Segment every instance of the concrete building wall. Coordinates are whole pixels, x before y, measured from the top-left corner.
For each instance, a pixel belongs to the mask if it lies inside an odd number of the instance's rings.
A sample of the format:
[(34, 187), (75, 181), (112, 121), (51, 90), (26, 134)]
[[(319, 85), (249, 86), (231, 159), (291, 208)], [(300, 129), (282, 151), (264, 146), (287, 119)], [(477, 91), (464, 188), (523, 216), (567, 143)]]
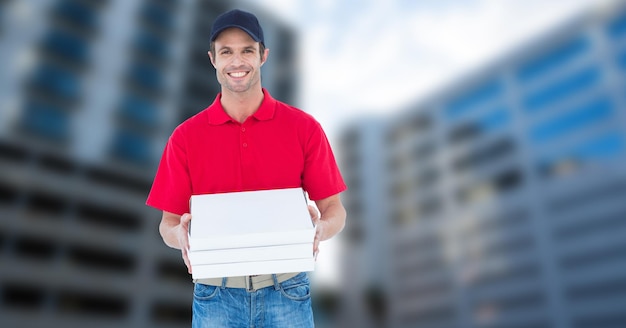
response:
[[(626, 177), (626, 88), (626, 6), (618, 0), (612, 6), (599, 7), (535, 41), (431, 98), (388, 118), (374, 120), (379, 128), (352, 125), (343, 134), (340, 153), (351, 154), (341, 159), (343, 172), (351, 172), (355, 166), (350, 156), (360, 159), (357, 167), (372, 166), (381, 169), (365, 172), (355, 169), (356, 178), (345, 197), (370, 202), (367, 206), (383, 211), (383, 215), (371, 216), (358, 210), (357, 202), (347, 202), (351, 225), (358, 225), (359, 230), (377, 230), (381, 235), (365, 237), (346, 257), (362, 261), (349, 267), (372, 267), (379, 263), (389, 263), (374, 271), (378, 279), (366, 278), (372, 275), (346, 268), (346, 288), (354, 298), (343, 302), (367, 302), (369, 285), (378, 284), (375, 302), (383, 305), (383, 327), (619, 327), (626, 324), (624, 315), (626, 263), (623, 256), (626, 225), (625, 189)], [(381, 315), (365, 307), (365, 312), (346, 312), (346, 323), (356, 316), (378, 323)], [(359, 256), (359, 250), (375, 246), (387, 250), (382, 256)], [(374, 190), (383, 191), (384, 195), (373, 200), (363, 197)], [(378, 138), (375, 142), (365, 136)]]
[[(158, 233), (159, 212), (144, 205), (165, 141), (176, 125), (209, 105), (219, 90), (208, 57), (210, 24), (218, 14), (239, 4), (231, 1), (115, 0), (66, 0), (44, 1), (0, 1), (0, 93), (0, 280), (0, 322), (7, 327), (176, 327), (190, 325), (191, 316), (192, 284), (178, 251), (166, 248)], [(281, 33), (284, 50), (272, 53), (275, 62), (293, 63), (292, 31), (263, 12), (258, 14), (271, 40)], [(291, 100), (293, 90), (281, 86), (294, 84), (294, 76), (275, 73), (263, 77), (268, 89), (280, 99)]]

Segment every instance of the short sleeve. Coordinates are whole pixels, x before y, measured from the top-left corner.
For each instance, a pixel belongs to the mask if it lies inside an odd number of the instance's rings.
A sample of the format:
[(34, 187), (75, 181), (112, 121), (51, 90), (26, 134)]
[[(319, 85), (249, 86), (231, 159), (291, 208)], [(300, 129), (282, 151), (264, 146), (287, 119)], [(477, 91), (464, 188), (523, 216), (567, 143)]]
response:
[(152, 207), (165, 211), (181, 215), (189, 212), (189, 200), (192, 192), (185, 144), (183, 137), (177, 128), (168, 141), (163, 152), (152, 187), (147, 199), (146, 204)]
[(320, 200), (337, 194), (347, 189), (336, 162), (333, 152), (329, 143), (327, 137), (319, 123), (316, 122), (305, 145), (305, 159), (303, 175), (303, 187), (308, 193), (311, 200)]

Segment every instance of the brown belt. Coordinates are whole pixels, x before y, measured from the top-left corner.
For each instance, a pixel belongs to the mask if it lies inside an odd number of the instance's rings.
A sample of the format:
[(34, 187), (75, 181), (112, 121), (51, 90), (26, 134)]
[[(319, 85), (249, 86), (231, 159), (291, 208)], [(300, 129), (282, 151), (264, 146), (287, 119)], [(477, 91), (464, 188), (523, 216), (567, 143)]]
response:
[[(249, 291), (253, 291), (274, 285), (273, 274), (266, 274), (264, 275), (246, 276), (226, 277), (226, 283), (223, 285), (228, 288), (244, 288)], [(194, 280), (194, 283), (197, 283), (214, 286), (222, 286), (224, 282), (224, 278), (207, 278)], [(281, 283), (298, 275), (299, 271), (295, 273), (288, 273), (276, 274), (277, 283)]]

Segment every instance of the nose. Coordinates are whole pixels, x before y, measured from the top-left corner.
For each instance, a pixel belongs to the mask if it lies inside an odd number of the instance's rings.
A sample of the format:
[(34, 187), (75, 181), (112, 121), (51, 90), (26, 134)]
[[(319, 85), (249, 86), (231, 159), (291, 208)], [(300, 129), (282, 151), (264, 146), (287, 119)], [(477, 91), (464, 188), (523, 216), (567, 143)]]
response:
[(235, 53), (232, 58), (232, 64), (236, 65), (242, 63), (242, 55), (238, 53)]

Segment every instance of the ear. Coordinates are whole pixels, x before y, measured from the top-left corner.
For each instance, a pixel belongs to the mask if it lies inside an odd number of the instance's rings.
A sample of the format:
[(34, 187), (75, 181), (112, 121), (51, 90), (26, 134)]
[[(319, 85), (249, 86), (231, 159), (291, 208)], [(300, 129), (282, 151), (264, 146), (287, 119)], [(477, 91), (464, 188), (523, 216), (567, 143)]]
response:
[(265, 49), (264, 50), (264, 51), (261, 62), (261, 66), (267, 61), (269, 53), (269, 49), (267, 48)]
[(216, 67), (215, 62), (212, 54), (210, 50), (207, 53), (210, 59), (211, 63), (212, 64), (215, 69)]

